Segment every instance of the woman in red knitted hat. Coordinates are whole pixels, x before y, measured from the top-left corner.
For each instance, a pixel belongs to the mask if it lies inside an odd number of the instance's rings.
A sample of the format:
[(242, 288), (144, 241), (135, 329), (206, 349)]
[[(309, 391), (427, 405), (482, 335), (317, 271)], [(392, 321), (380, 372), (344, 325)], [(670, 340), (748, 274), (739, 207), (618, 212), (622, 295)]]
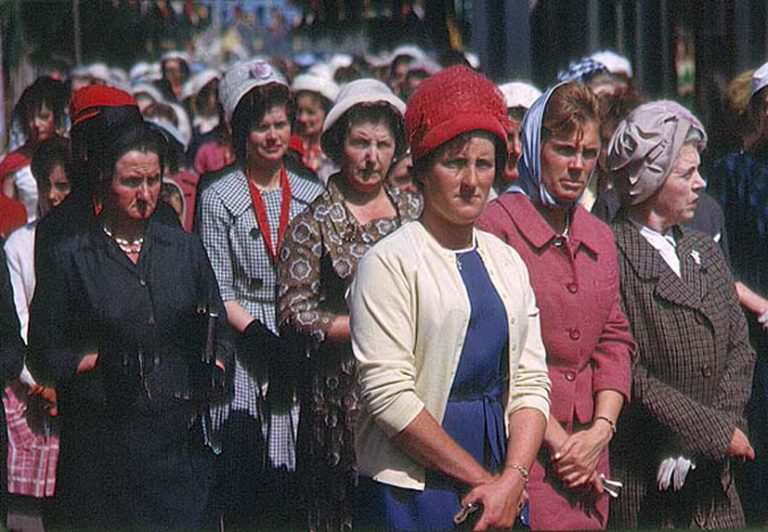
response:
[(475, 230), (474, 223), (484, 209), (493, 180), (503, 171), (506, 158), (506, 109), (501, 95), (490, 81), (464, 66), (448, 68), (423, 82), (410, 98), (406, 115), (406, 128), (414, 159), (414, 176), (424, 195), (424, 211), (419, 221), (406, 225), (373, 248), (361, 261), (349, 296), (353, 344), (362, 399), (356, 435), (360, 481), (358, 525), (402, 529), (449, 529), (472, 512), (476, 530), (511, 527), (524, 502), (524, 490), (532, 463), (541, 442), (549, 409), (549, 383), (536, 303), (523, 262), (511, 248), (489, 234)]
[(529, 486), (531, 527), (535, 529), (604, 529), (608, 516), (608, 493), (603, 492), (603, 481), (609, 473), (608, 449), (622, 405), (629, 398), (630, 360), (635, 346), (619, 300), (617, 252), (611, 230), (577, 203), (596, 165), (600, 144), (597, 99), (584, 84), (573, 82), (560, 84), (546, 92), (529, 109), (522, 124), (523, 154), (518, 166), (520, 180), (487, 207), (477, 224), (511, 245), (527, 264), (542, 317), (542, 331), (552, 385), (551, 412), (542, 448), (533, 467)]
[(374, 243), (419, 215), (421, 207), (420, 197), (385, 185), (385, 178), (394, 158), (406, 151), (402, 114), (404, 105), (384, 83), (370, 79), (361, 79), (347, 84), (340, 92), (334, 106), (326, 117), (322, 139), (323, 149), (341, 170), (330, 177), (325, 192), (315, 199), (305, 211), (291, 222), (279, 266), (279, 320), (282, 330), (306, 341), (311, 358), (305, 360), (308, 378), (303, 391), (297, 461), (305, 488), (309, 530), (346, 530), (352, 526), (353, 491), (357, 480), (353, 436), (359, 398), (355, 380), (355, 365), (350, 343), (350, 321), (345, 296), (360, 259)]

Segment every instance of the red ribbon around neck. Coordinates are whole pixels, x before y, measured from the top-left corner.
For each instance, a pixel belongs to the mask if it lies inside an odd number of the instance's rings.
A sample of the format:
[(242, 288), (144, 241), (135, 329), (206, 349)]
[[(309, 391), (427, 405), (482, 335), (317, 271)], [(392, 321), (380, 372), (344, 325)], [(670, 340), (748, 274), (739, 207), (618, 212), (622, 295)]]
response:
[(278, 239), (277, 246), (273, 245), (269, 220), (266, 211), (266, 207), (260, 191), (256, 184), (252, 179), (248, 178), (248, 185), (256, 217), (263, 236), (265, 246), (272, 259), (274, 265), (277, 263), (278, 256), (282, 247), (289, 222), (291, 195), (291, 190), (290, 185), (285, 167), (280, 168), (281, 206), (278, 231)]

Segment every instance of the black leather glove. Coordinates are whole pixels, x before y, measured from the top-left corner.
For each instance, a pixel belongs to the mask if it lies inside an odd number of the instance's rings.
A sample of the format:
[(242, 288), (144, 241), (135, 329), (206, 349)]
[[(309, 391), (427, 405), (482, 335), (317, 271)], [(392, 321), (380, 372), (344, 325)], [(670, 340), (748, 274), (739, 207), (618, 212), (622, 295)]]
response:
[(284, 350), (284, 341), (258, 320), (253, 320), (242, 333), (240, 341), (240, 350), (248, 357), (256, 359), (268, 360), (274, 356), (278, 356), (280, 352)]

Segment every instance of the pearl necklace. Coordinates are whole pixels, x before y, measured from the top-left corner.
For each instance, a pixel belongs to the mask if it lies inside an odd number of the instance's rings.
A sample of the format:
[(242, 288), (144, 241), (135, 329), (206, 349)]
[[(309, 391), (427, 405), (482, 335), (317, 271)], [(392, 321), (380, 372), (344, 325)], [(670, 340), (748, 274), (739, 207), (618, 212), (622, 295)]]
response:
[(111, 230), (105, 225), (103, 225), (103, 230), (106, 235), (113, 239), (122, 251), (127, 254), (139, 254), (143, 245), (144, 238), (140, 237), (132, 241), (114, 236)]

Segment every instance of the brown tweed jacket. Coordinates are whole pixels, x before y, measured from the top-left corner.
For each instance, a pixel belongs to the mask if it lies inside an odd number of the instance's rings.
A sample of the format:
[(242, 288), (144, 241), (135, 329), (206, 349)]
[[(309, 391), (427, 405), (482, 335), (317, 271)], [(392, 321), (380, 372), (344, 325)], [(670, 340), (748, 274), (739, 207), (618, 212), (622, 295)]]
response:
[[(612, 473), (625, 483), (624, 494), (611, 507), (611, 525), (624, 528), (676, 526), (714, 528), (744, 526), (743, 512), (733, 482), (726, 451), (736, 426), (747, 432), (743, 412), (751, 390), (754, 354), (748, 342), (746, 321), (739, 306), (732, 277), (719, 248), (709, 236), (689, 229), (675, 228), (682, 277), (678, 277), (640, 234), (636, 227), (622, 216), (613, 226), (618, 249), (623, 305), (638, 345), (637, 356), (633, 369), (632, 400), (619, 421), (619, 431), (611, 446)], [(663, 458), (680, 455), (693, 459), (697, 466), (680, 491), (659, 491), (656, 486), (656, 471)]]

